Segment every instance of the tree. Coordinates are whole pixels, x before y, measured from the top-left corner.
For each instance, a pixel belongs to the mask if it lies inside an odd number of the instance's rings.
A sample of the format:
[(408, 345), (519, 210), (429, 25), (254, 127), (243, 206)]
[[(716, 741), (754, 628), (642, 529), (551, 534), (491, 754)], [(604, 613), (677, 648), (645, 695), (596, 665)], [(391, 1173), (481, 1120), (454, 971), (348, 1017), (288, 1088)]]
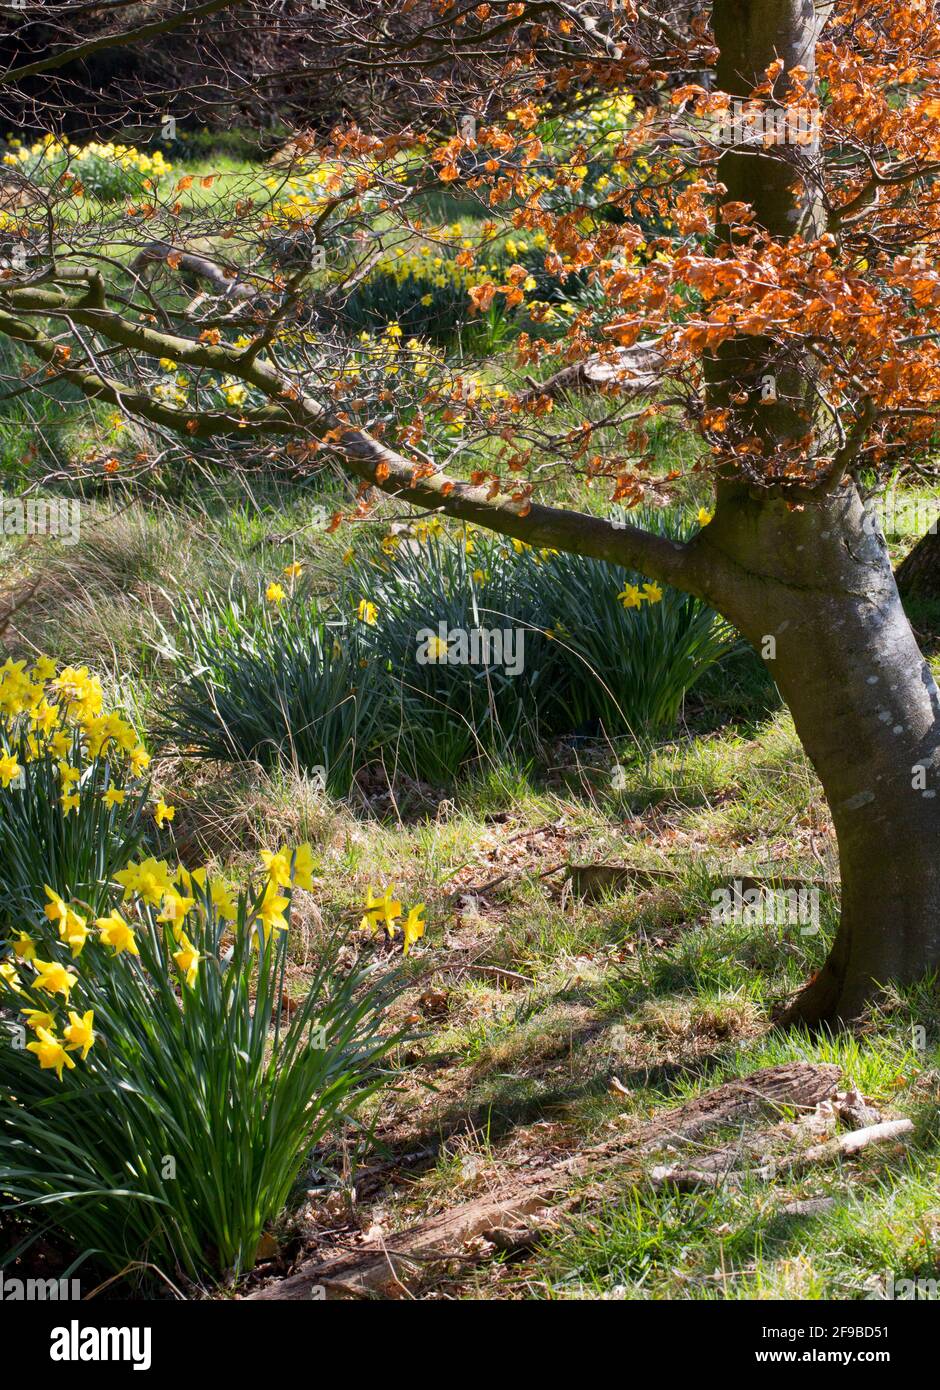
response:
[[(373, 110), (370, 129), (337, 126), (327, 138), (299, 131), (285, 177), (316, 164), (324, 186), (286, 229), (292, 257), (280, 257), (286, 230), (269, 208), (184, 206), (185, 178), (163, 197), (152, 190), (119, 211), (120, 235), (138, 249), (132, 272), (113, 252), (115, 216), (66, 215), (75, 179), (45, 189), (7, 231), (31, 251), (28, 268), (8, 271), (0, 289), (0, 334), (28, 348), (49, 376), (238, 463), (281, 442), (302, 472), (336, 460), (360, 482), (359, 512), (377, 488), (423, 510), (439, 511), (523, 540), (627, 565), (708, 600), (748, 638), (771, 669), (831, 806), (841, 859), (842, 920), (828, 961), (790, 1008), (790, 1018), (831, 1023), (856, 1017), (883, 983), (915, 981), (940, 967), (940, 695), (901, 606), (882, 534), (861, 500), (860, 484), (930, 450), (940, 398), (940, 30), (936, 5), (876, 0), (715, 0), (714, 5), (544, 0), (476, 4), (394, 2), (377, 17), (366, 7), (336, 8), (326, 44), (311, 14), (288, 14), (277, 42), (297, 83), (339, 66), (349, 82), (408, 83), (412, 129), (396, 131), (388, 109)], [(584, 275), (597, 288), (597, 309), (577, 315), (562, 339), (520, 338), (519, 365), (531, 369), (548, 352), (604, 365), (603, 409), (574, 430), (552, 430), (552, 389), (533, 384), (482, 404), (453, 372), (408, 391), (370, 380), (342, 328), (342, 304), (374, 262), (375, 245), (429, 229), (417, 210), (421, 192), (443, 182), (489, 207), (494, 238), (504, 224), (544, 237), (546, 276)], [(671, 484), (650, 472), (648, 426), (655, 419), (698, 431), (715, 495), (714, 519), (686, 545), (539, 500), (574, 471), (631, 505)], [(589, 197), (590, 138), (559, 162), (535, 130), (544, 112), (596, 91), (643, 95), (613, 146), (618, 174), (603, 198)], [(469, 294), (476, 314), (521, 300), (527, 268), (511, 265), (501, 285), (482, 272)], [(638, 345), (655, 354), (663, 390), (653, 402), (634, 401), (630, 377)], [(170, 359), (196, 374), (190, 397), (176, 402), (154, 388), (159, 359)], [(246, 389), (234, 408), (216, 406), (208, 384), (223, 378)], [(440, 418), (463, 420), (465, 445), (445, 448), (435, 428)], [(178, 293), (186, 268), (209, 285), (209, 298)], [(310, 252), (323, 243), (334, 272), (322, 281)], [(215, 247), (209, 269), (191, 254), (194, 238)]]

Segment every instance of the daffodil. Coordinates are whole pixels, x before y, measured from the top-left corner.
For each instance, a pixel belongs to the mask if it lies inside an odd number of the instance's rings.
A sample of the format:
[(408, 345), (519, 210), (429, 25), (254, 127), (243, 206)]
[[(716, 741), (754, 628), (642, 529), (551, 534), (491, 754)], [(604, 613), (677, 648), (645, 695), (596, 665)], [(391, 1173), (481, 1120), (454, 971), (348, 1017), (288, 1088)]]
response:
[(161, 797), (155, 804), (154, 809), (154, 816), (158, 826), (161, 830), (165, 822), (172, 821), (175, 815), (175, 807), (166, 803)]
[(384, 925), (390, 937), (394, 935), (396, 919), (401, 916), (402, 910), (401, 902), (393, 898), (394, 886), (388, 884), (380, 898), (375, 898), (371, 884), (368, 891), (365, 915), (361, 920), (360, 929), (376, 931)]
[(76, 973), (57, 962), (48, 962), (36, 958), (33, 963), (37, 973), (37, 978), (34, 982), (34, 986), (37, 990), (53, 994), (61, 994), (67, 999), (77, 979)]
[(642, 596), (640, 590), (636, 585), (628, 584), (618, 597), (625, 609), (640, 608), (642, 604)]
[(375, 625), (377, 618), (377, 608), (375, 604), (363, 598), (358, 605), (357, 614), (359, 621), (369, 625)]
[(14, 755), (5, 752), (0, 758), (0, 786), (7, 788), (20, 774), (22, 770), (21, 766)]
[(6, 983), (9, 988), (18, 993), (22, 992), (21, 987), (21, 980), (12, 961), (8, 960), (0, 961), (0, 978)]
[(119, 806), (124, 804), (126, 794), (125, 790), (113, 787), (111, 787), (103, 794), (102, 799), (108, 807), (110, 809), (117, 805)]
[(425, 924), (421, 917), (425, 906), (422, 902), (410, 909), (407, 917), (402, 926), (404, 942), (404, 955), (408, 954), (411, 947), (425, 932)]
[(86, 1060), (89, 1051), (96, 1041), (96, 1037), (93, 1027), (93, 1010), (88, 1010), (83, 1016), (74, 1011), (69, 1011), (69, 1025), (63, 1029), (63, 1035), (66, 1040), (66, 1052), (81, 1050), (81, 1060)]
[(700, 526), (703, 527), (708, 525), (712, 521), (714, 513), (702, 507), (697, 511), (697, 519)]
[(195, 985), (201, 954), (185, 934), (181, 933), (178, 939), (180, 949), (173, 953), (173, 958), (181, 972), (185, 975), (187, 986), (191, 988)]
[(40, 1027), (37, 1031), (37, 1040), (26, 1045), (26, 1049), (37, 1055), (41, 1069), (54, 1069), (61, 1083), (63, 1068), (74, 1069), (76, 1064), (68, 1055), (64, 1046), (48, 1029)]
[(287, 596), (285, 590), (282, 585), (276, 582), (272, 582), (267, 587), (265, 591), (265, 598), (272, 604), (279, 605), (284, 601)]
[(102, 944), (113, 947), (115, 957), (126, 951), (131, 955), (139, 956), (133, 929), (116, 912), (95, 920), (95, 925), (99, 931)]
[(663, 590), (654, 582), (648, 582), (643, 585), (643, 594), (651, 605), (659, 602), (663, 599)]
[(26, 1008), (21, 1011), (29, 1027), (36, 1032), (40, 1027), (52, 1032), (55, 1028), (56, 1020), (53, 1012), (31, 1008)]
[(27, 962), (35, 959), (37, 946), (35, 941), (26, 932), (21, 930), (11, 943), (14, 954), (18, 959)]

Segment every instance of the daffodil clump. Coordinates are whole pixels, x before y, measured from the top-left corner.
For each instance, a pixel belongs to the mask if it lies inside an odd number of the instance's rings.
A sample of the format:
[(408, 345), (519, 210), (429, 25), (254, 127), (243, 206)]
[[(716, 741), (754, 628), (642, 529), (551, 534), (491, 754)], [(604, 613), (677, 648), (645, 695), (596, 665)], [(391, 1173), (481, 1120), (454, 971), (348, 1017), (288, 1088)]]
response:
[(79, 1251), (92, 1250), (109, 1266), (119, 1270), (147, 1249), (147, 1258), (166, 1274), (218, 1279), (250, 1269), (266, 1225), (277, 1216), (313, 1146), (344, 1126), (357, 1105), (384, 1082), (384, 1059), (400, 1039), (384, 1027), (385, 1008), (400, 984), (387, 970), (341, 968), (342, 931), (319, 939), (298, 1001), (288, 999), (289, 928), (295, 894), (320, 886), (309, 844), (264, 851), (258, 870), (239, 891), (207, 866), (191, 869), (155, 857), (140, 857), (113, 874), (108, 904), (101, 909), (46, 884), (45, 907), (24, 920), (0, 957), (0, 1089), (9, 1097), (0, 1131), (0, 1171), (14, 1204), (22, 1200), (24, 1222), (37, 1210)]
[(3, 165), (16, 169), (38, 183), (48, 186), (58, 183), (78, 197), (86, 191), (101, 199), (108, 200), (155, 190), (162, 179), (173, 171), (159, 149), (144, 151), (122, 143), (92, 141), (79, 146), (49, 133), (28, 145), (12, 135), (6, 141), (7, 149), (2, 158)]
[(120, 710), (107, 708), (100, 680), (85, 667), (62, 666), (43, 655), (32, 663), (8, 659), (0, 668), (0, 858), (5, 868), (0, 880), (0, 927), (15, 924), (17, 916), (43, 900), (43, 884), (53, 882), (95, 900), (102, 894), (110, 873), (134, 853), (143, 835), (150, 757), (138, 731)]

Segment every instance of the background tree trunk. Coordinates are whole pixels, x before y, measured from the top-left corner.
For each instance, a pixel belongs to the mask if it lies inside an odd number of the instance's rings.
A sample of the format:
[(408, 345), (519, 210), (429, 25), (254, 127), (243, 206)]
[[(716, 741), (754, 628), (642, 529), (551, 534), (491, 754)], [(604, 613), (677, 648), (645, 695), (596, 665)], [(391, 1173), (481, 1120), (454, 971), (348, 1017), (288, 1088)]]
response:
[(904, 597), (940, 600), (940, 531), (928, 531), (915, 545), (896, 570), (896, 580), (899, 590)]

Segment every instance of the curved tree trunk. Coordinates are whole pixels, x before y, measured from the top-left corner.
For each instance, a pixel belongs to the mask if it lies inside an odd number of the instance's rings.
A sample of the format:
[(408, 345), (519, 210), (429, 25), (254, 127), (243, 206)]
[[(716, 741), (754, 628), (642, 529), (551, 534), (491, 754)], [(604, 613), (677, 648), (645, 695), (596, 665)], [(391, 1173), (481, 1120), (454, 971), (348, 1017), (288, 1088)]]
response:
[(711, 596), (760, 652), (793, 714), (796, 729), (824, 787), (837, 832), (842, 884), (842, 922), (828, 962), (791, 1008), (790, 1018), (835, 1024), (856, 1017), (881, 984), (911, 982), (940, 968), (940, 693), (904, 614), (883, 537), (865, 524), (865, 513), (854, 486), (834, 497), (795, 511), (732, 487), (721, 492), (715, 518), (697, 540), (723, 574)]

